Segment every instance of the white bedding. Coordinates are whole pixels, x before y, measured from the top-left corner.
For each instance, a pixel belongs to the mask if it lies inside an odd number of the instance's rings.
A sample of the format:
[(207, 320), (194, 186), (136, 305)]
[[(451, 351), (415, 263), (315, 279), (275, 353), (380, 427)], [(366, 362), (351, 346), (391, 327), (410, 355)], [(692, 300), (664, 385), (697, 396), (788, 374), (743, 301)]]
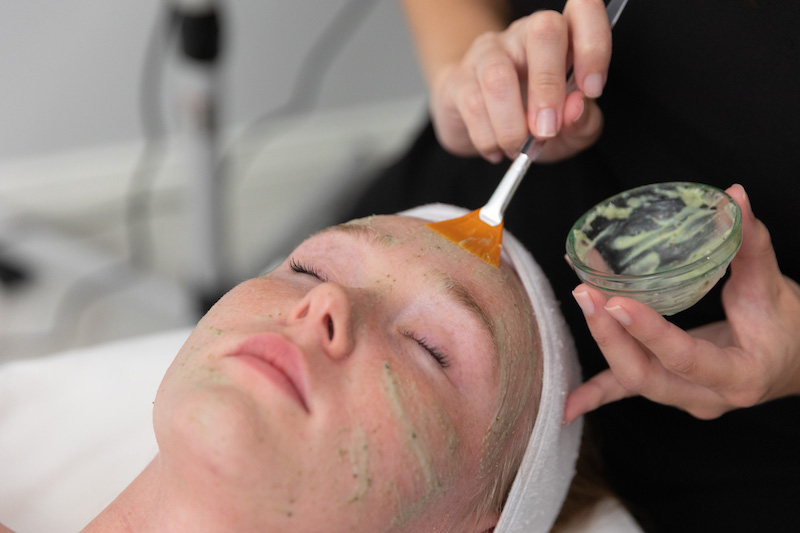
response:
[[(33, 360), (8, 363), (0, 367), (0, 522), (18, 533), (66, 533), (79, 531), (121, 492), (156, 454), (156, 445), (151, 422), (152, 403), (162, 376), (189, 333), (188, 328), (63, 353)], [(597, 533), (619, 533), (640, 531), (628, 514), (614, 501), (598, 507), (591, 521), (579, 530)]]
[(0, 522), (18, 533), (77, 532), (98, 514), (142, 469), (157, 452), (151, 421), (152, 403), (162, 376), (189, 333), (188, 329), (174, 331), (77, 350), (33, 360), (11, 362), (0, 367)]

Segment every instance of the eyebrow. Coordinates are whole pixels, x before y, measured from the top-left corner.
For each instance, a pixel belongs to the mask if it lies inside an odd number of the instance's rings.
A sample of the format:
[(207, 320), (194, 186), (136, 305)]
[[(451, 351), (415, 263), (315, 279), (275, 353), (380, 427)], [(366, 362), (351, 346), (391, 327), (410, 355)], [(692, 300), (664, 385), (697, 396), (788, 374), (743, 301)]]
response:
[(481, 323), (488, 334), (494, 351), (496, 352), (497, 348), (497, 338), (496, 329), (494, 325), (490, 320), (487, 313), (475, 298), (470, 290), (458, 280), (446, 274), (440, 274), (440, 278), (444, 284), (447, 294), (461, 307), (465, 309), (477, 319)]
[(334, 232), (344, 233), (360, 240), (364, 240), (370, 244), (380, 244), (387, 247), (395, 242), (396, 238), (389, 234), (382, 233), (370, 227), (361, 224), (350, 222), (340, 224), (328, 227), (318, 232), (317, 235)]
[[(443, 271), (436, 269), (435, 274), (437, 281), (442, 284), (448, 297), (460, 307), (465, 310), (480, 322), (488, 335), (494, 352), (497, 353), (497, 331), (485, 310), (478, 302), (471, 291), (460, 281)], [(343, 233), (352, 236), (373, 246), (378, 245), (388, 246), (395, 241), (395, 237), (389, 234), (385, 234), (363, 225), (351, 223), (344, 223), (321, 230), (318, 234), (333, 232)]]

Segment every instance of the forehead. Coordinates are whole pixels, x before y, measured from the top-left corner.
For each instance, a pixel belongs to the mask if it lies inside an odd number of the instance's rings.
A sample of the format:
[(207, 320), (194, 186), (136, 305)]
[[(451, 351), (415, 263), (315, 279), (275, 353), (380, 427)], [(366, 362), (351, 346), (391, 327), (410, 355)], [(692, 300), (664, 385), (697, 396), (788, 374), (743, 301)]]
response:
[(371, 243), (383, 249), (390, 255), (395, 251), (410, 254), (411, 258), (425, 264), (438, 266), (449, 271), (468, 270), (471, 276), (502, 284), (509, 284), (509, 278), (515, 278), (509, 267), (505, 264), (498, 268), (490, 265), (456, 245), (428, 227), (428, 221), (413, 217), (393, 215), (383, 215), (354, 220), (342, 225), (331, 227), (320, 233), (343, 233)]
[[(367, 243), (379, 254), (390, 260), (396, 260), (400, 266), (413, 271), (432, 273), (446, 282), (453, 282), (467, 289), (489, 311), (503, 314), (504, 308), (518, 311), (522, 308), (529, 310), (530, 306), (521, 283), (509, 266), (504, 263), (498, 268), (488, 264), (427, 227), (428, 221), (413, 217), (390, 215), (383, 215), (359, 219), (321, 231), (317, 236), (323, 239), (342, 235)], [(526, 312), (527, 318), (532, 317)]]

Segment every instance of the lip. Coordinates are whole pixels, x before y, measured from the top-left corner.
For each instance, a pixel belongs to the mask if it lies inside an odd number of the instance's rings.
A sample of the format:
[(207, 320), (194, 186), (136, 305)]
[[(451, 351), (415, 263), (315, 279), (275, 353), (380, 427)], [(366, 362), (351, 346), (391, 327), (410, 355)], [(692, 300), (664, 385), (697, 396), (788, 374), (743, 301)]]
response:
[(303, 355), (300, 349), (281, 334), (275, 333), (265, 333), (256, 335), (248, 338), (233, 352), (228, 356), (237, 358), (265, 377), (300, 404), (306, 412), (310, 412), (307, 399), (307, 384), (306, 379), (307, 373), (304, 367)]

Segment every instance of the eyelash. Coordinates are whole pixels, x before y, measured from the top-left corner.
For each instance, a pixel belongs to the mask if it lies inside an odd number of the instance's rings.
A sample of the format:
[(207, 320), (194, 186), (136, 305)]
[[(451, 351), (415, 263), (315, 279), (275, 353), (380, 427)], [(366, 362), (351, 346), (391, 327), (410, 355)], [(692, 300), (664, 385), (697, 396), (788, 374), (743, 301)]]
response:
[[(409, 332), (405, 334), (427, 351), (442, 368), (447, 368), (451, 365), (448, 356), (441, 352), (436, 347), (431, 345), (423, 338)], [(323, 277), (314, 267), (304, 264), (293, 258), (290, 258), (289, 265), (292, 271), (301, 274), (313, 276), (321, 281), (325, 281)]]
[(441, 352), (435, 347), (431, 345), (423, 338), (418, 337), (412, 333), (405, 334), (423, 348), (433, 357), (442, 368), (447, 368), (451, 365), (448, 356)]
[(302, 274), (306, 274), (315, 277), (321, 281), (325, 281), (320, 273), (313, 267), (301, 263), (294, 258), (290, 258), (289, 266), (294, 272)]

